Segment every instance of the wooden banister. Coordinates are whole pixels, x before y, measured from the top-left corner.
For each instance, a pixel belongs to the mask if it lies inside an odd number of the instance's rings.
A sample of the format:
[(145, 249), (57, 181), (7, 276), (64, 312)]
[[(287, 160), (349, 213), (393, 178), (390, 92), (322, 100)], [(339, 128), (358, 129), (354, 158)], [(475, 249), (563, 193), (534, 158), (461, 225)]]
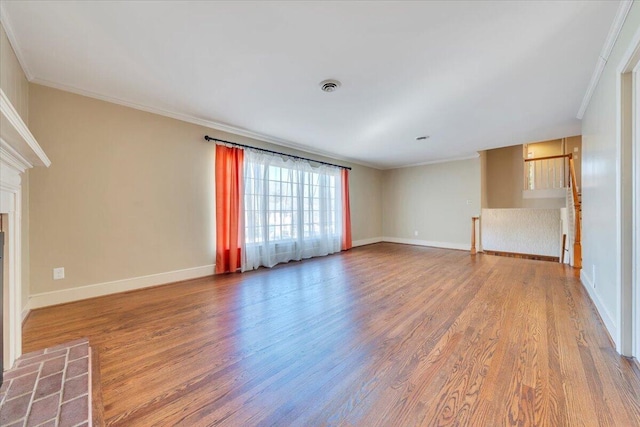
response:
[(525, 162), (537, 161), (561, 158), (572, 158), (572, 154), (565, 154), (563, 155), (559, 155), (549, 156), (534, 158), (525, 158), (524, 161)]
[(581, 248), (581, 203), (579, 198), (574, 162), (572, 154), (568, 154), (570, 171), (570, 183), (572, 190), (574, 210), (574, 222), (575, 234), (573, 248), (573, 255), (574, 267), (579, 269), (582, 267)]

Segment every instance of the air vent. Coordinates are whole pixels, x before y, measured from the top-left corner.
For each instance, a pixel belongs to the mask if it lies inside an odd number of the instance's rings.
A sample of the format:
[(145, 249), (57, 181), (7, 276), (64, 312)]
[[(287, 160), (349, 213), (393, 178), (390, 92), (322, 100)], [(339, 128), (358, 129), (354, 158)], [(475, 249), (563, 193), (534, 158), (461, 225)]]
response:
[(333, 92), (337, 90), (341, 85), (339, 81), (331, 79), (327, 80), (325, 80), (320, 83), (321, 90), (325, 92)]

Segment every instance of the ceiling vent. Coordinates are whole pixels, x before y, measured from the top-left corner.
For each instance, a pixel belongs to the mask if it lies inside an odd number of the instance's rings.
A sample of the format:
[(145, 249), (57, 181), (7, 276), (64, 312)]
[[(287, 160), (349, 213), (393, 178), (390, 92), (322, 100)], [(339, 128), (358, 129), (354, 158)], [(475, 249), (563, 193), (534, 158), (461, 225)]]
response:
[(339, 81), (331, 79), (327, 80), (325, 80), (320, 83), (321, 90), (325, 92), (333, 92), (337, 90), (341, 85)]

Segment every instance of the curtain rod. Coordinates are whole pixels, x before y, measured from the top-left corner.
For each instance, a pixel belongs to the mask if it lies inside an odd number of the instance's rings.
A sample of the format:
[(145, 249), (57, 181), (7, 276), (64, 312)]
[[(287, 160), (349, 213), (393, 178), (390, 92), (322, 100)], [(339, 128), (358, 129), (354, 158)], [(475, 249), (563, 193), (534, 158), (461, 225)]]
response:
[(297, 159), (313, 162), (345, 169), (351, 170), (351, 167), (339, 165), (317, 160), (312, 159), (289, 154), (270, 150), (251, 146), (233, 142), (210, 137), (207, 135), (203, 138), (207, 141), (219, 142), (236, 146), (270, 153), (284, 156)]

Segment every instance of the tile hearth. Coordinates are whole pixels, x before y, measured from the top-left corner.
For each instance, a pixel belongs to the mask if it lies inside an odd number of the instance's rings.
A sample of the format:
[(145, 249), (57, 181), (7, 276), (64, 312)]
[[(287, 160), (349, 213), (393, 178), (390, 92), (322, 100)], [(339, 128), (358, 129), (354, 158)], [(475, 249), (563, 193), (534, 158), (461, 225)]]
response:
[(0, 390), (0, 425), (9, 427), (26, 426), (91, 427), (91, 350), (86, 338), (22, 355), (16, 362), (14, 368), (4, 373), (4, 382)]

